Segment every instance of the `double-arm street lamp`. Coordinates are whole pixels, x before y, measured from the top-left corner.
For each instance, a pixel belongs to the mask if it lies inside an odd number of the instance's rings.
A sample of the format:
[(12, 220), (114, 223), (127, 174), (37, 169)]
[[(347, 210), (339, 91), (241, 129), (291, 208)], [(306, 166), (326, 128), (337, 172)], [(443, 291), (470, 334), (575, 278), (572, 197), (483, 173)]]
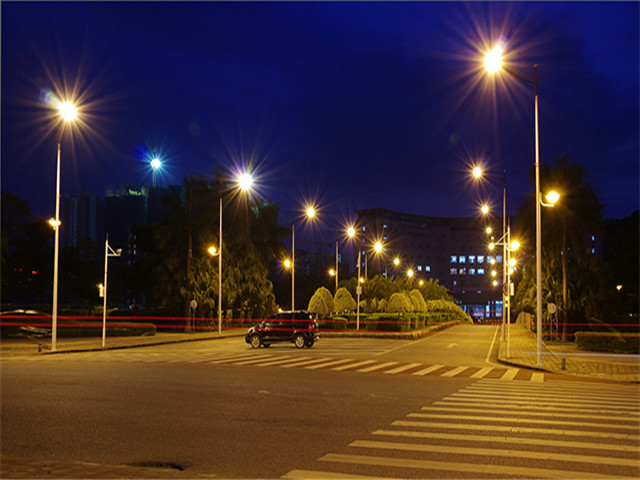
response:
[(304, 219), (312, 219), (315, 215), (316, 211), (315, 211), (314, 207), (310, 206), (306, 209), (305, 213), (297, 216), (293, 215), (292, 218), (292, 239), (291, 260), (290, 264), (291, 272), (292, 283), (291, 296), (291, 310), (294, 311), (295, 309), (295, 225), (296, 221)]
[[(484, 178), (490, 181), (503, 184), (503, 213), (502, 218), (503, 222), (503, 239), (507, 232), (507, 214), (506, 210), (507, 190), (507, 181), (506, 170), (504, 170), (502, 179), (496, 176), (484, 173), (480, 167), (476, 166), (473, 170), (473, 174), (476, 179)], [(507, 284), (507, 265), (506, 267), (507, 249), (506, 244), (503, 244), (503, 285)], [(504, 309), (505, 305), (508, 300), (506, 294), (503, 294), (502, 334), (502, 340), (505, 340), (505, 320)], [(488, 214), (488, 206), (482, 206), (482, 214)]]
[(59, 128), (57, 147), (56, 189), (56, 196), (55, 219), (50, 220), (50, 223), (54, 229), (54, 261), (53, 284), (52, 315), (52, 341), (51, 350), (56, 352), (57, 334), (57, 318), (58, 296), (59, 258), (59, 231), (61, 223), (60, 220), (60, 181), (61, 159), (61, 145), (62, 137), (66, 124), (74, 121), (77, 117), (77, 107), (71, 102), (70, 101), (59, 102), (58, 107), (59, 114), (62, 121)]
[(486, 71), (491, 74), (495, 74), (503, 70), (515, 78), (527, 84), (534, 86), (535, 97), (534, 100), (535, 144), (535, 194), (536, 228), (536, 319), (537, 341), (537, 366), (542, 368), (542, 298), (541, 294), (542, 286), (541, 258), (542, 254), (541, 237), (541, 207), (543, 203), (540, 188), (539, 140), (538, 90), (538, 84), (540, 80), (538, 77), (538, 64), (534, 64), (534, 74), (532, 75), (516, 72), (504, 65), (503, 54), (503, 50), (501, 46), (497, 46), (485, 54), (484, 63)]
[[(518, 249), (520, 245), (517, 240), (511, 240), (511, 235), (510, 224), (507, 222), (506, 230), (502, 237), (496, 242), (492, 241), (489, 246), (489, 250), (493, 250), (497, 246), (503, 246), (503, 271), (505, 275), (502, 288), (503, 292), (503, 332), (506, 319), (506, 332), (507, 358), (510, 358), (510, 350), (511, 298), (514, 294), (511, 281), (511, 274), (517, 260), (510, 254)], [(486, 232), (490, 235), (490, 227)], [(504, 334), (503, 339), (504, 342)]]

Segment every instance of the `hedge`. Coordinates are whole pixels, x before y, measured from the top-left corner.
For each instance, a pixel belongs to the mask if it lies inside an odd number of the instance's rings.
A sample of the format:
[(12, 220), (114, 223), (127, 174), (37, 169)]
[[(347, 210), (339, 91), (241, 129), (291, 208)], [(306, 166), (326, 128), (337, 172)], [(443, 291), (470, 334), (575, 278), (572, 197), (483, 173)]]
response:
[(575, 332), (575, 342), (577, 347), (583, 350), (591, 351), (636, 354), (640, 353), (640, 333), (623, 333), (601, 332)]

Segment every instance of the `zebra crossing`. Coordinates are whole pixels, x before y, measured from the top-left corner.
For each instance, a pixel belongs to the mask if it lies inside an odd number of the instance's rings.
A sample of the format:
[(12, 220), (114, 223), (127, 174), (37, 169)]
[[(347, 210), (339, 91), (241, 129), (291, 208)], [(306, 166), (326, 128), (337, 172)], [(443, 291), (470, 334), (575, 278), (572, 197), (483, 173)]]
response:
[(534, 478), (596, 479), (640, 478), (640, 400), (637, 386), (609, 385), (581, 382), (553, 381), (542, 383), (509, 382), (484, 378), (385, 427), (372, 432), (370, 437), (356, 440), (342, 448), (319, 457), (312, 466), (318, 469), (298, 469), (287, 472), (282, 478), (291, 479), (373, 478)]
[[(479, 367), (441, 364), (428, 364), (356, 358), (342, 358), (335, 356), (313, 356), (302, 352), (294, 351), (289, 354), (274, 354), (254, 351), (229, 353), (198, 351), (190, 352), (154, 352), (122, 350), (118, 351), (83, 353), (74, 354), (73, 358), (99, 362), (123, 362), (127, 363), (227, 365), (259, 367), (298, 368), (308, 370), (328, 370), (339, 372), (376, 373), (387, 375), (405, 375), (415, 377), (429, 377), (433, 376), (481, 379), (485, 378), (505, 380), (519, 380), (533, 382), (544, 382), (545, 373), (524, 369), (506, 367)], [(69, 356), (46, 356), (47, 361), (67, 361)], [(28, 361), (39, 361), (45, 357), (30, 357)]]

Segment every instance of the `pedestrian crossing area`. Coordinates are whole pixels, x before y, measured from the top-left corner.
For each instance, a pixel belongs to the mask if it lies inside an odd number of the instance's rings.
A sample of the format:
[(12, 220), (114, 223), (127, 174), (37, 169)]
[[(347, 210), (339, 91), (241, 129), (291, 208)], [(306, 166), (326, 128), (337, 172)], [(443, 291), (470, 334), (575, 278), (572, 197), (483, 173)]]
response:
[(542, 383), (506, 382), (499, 379), (484, 378), (444, 398), (372, 432), (368, 437), (355, 440), (344, 447), (329, 451), (304, 468), (288, 471), (282, 478), (290, 479), (377, 478), (531, 478), (598, 479), (640, 478), (640, 400), (637, 386), (600, 384), (583, 382), (551, 381)]
[[(153, 352), (121, 350), (117, 351), (83, 353), (73, 354), (74, 360), (81, 357), (84, 361), (166, 364), (198, 364), (246, 366), (263, 368), (274, 367), (287, 369), (296, 368), (308, 370), (328, 370), (338, 372), (373, 373), (385, 375), (403, 375), (428, 378), (432, 376), (481, 379), (518, 380), (533, 382), (544, 382), (545, 373), (524, 369), (505, 367), (480, 367), (438, 364), (426, 364), (356, 358), (342, 358), (331, 356), (316, 356), (296, 351), (286, 355), (265, 353), (264, 350), (233, 353), (207, 352)], [(46, 356), (47, 361), (68, 361), (71, 357), (64, 355)], [(35, 362), (46, 357), (39, 356), (29, 358)]]

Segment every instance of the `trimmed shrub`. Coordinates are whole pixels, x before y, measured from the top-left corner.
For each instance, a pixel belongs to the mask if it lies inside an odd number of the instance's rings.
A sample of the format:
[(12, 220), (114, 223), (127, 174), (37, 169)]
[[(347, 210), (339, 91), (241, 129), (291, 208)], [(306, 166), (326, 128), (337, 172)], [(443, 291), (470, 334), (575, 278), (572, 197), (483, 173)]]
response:
[(333, 310), (333, 297), (329, 291), (326, 287), (319, 287), (316, 291), (311, 298), (308, 305), (308, 310), (315, 313), (319, 315), (329, 315)]
[(409, 293), (409, 297), (412, 303), (413, 309), (414, 312), (423, 313), (427, 311), (427, 305), (423, 296), (418, 289), (414, 289)]
[(636, 354), (640, 353), (640, 333), (623, 333), (601, 332), (575, 332), (575, 342), (577, 347), (583, 350), (591, 351), (621, 353)]
[(408, 313), (413, 311), (413, 307), (411, 301), (408, 296), (404, 293), (394, 293), (389, 300), (387, 305), (387, 309), (388, 313)]
[(325, 331), (338, 330), (345, 330), (347, 327), (348, 321), (345, 317), (341, 316), (336, 316), (328, 318), (318, 320), (318, 324), (320, 329)]
[(355, 311), (357, 306), (356, 302), (350, 292), (346, 288), (342, 287), (337, 291), (333, 301), (334, 308), (336, 312), (340, 313), (347, 312), (351, 312)]

